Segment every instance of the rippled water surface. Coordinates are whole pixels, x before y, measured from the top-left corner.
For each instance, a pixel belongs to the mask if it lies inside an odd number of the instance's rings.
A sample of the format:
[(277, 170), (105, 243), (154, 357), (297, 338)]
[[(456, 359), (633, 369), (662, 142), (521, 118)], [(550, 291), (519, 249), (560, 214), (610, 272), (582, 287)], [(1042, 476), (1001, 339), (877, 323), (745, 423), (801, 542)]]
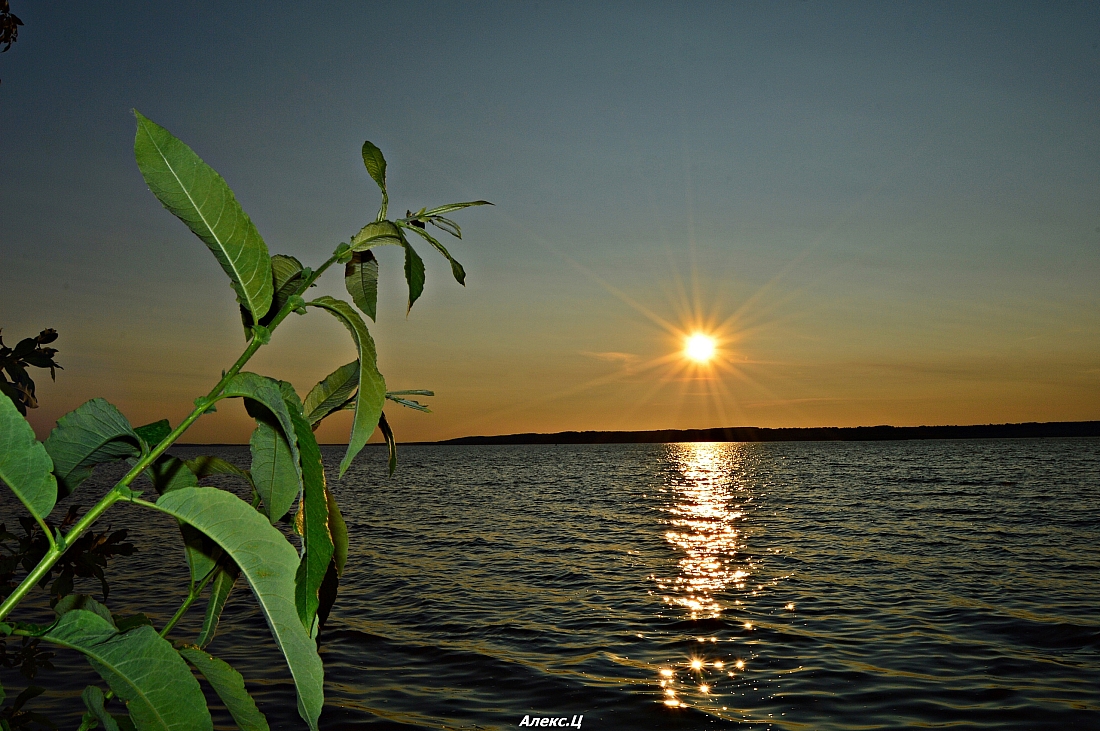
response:
[[(525, 716), (583, 716), (583, 729), (845, 729), (930, 727), (1009, 729), (1100, 728), (1100, 439), (1044, 440), (402, 448), (399, 473), (387, 480), (380, 451), (370, 450), (335, 488), (354, 541), (338, 601), (322, 639), (327, 701), (323, 727), (514, 729)], [(141, 552), (112, 564), (112, 608), (143, 608), (162, 623), (180, 603), (182, 586), (164, 591), (163, 582), (187, 573), (173, 527), (157, 516), (126, 506), (108, 514), (113, 527), (130, 527)], [(274, 728), (299, 728), (292, 683), (249, 595), (237, 587), (211, 651), (240, 669)], [(55, 663), (69, 684), (39, 700), (79, 716), (79, 691), (95, 678), (78, 658), (59, 653)], [(247, 467), (248, 448), (218, 448), (211, 451)], [(326, 464), (334, 474), (342, 450), (325, 447)], [(198, 628), (193, 616), (176, 632), (181, 639)], [(10, 699), (21, 681), (4, 670)], [(187, 446), (174, 451), (182, 457), (203, 452)], [(222, 711), (218, 724), (233, 727)]]

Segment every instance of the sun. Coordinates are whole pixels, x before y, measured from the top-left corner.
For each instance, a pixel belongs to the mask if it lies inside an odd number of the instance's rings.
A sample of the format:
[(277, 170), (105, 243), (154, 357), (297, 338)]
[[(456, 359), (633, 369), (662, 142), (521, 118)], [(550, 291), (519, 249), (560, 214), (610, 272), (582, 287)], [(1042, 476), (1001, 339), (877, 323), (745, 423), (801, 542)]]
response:
[(716, 346), (714, 338), (704, 334), (696, 333), (686, 339), (685, 349), (684, 352), (687, 358), (699, 363), (705, 363), (711, 360), (715, 354)]

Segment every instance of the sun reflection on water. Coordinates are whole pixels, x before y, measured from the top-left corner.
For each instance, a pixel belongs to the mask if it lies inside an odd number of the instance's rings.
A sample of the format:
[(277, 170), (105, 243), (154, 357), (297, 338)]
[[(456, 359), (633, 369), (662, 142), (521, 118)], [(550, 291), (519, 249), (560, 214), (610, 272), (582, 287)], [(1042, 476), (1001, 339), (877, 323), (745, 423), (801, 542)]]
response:
[(671, 708), (693, 707), (727, 718), (729, 697), (745, 671), (745, 647), (739, 644), (755, 626), (744, 617), (724, 616), (746, 608), (742, 600), (752, 591), (744, 591), (755, 568), (745, 553), (743, 519), (755, 495), (740, 479), (747, 454), (739, 445), (724, 443), (684, 443), (667, 445), (668, 468), (661, 509), (666, 514), (664, 538), (677, 556), (675, 566), (668, 576), (651, 576), (665, 605), (692, 620), (727, 619), (720, 624), (735, 636), (697, 636), (693, 644), (697, 649), (658, 668), (659, 702)]
[(745, 498), (730, 480), (737, 454), (730, 445), (722, 443), (685, 443), (669, 445), (669, 457), (676, 469), (673, 484), (668, 486), (670, 500), (665, 510), (670, 514), (665, 539), (681, 553), (676, 577), (654, 577), (668, 604), (685, 608), (692, 619), (718, 617), (728, 607), (721, 594), (728, 587), (743, 588), (750, 574), (748, 565), (739, 562), (736, 556), (740, 538), (738, 524), (743, 515), (741, 501)]

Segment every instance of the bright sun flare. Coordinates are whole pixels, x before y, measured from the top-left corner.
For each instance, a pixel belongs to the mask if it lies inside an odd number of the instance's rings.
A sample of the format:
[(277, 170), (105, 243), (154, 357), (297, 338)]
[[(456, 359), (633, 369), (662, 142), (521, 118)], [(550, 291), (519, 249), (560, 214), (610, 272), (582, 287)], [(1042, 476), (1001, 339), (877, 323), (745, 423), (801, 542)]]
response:
[(704, 363), (710, 360), (715, 354), (715, 339), (709, 336), (697, 333), (689, 337), (686, 342), (685, 353), (688, 358), (700, 363)]

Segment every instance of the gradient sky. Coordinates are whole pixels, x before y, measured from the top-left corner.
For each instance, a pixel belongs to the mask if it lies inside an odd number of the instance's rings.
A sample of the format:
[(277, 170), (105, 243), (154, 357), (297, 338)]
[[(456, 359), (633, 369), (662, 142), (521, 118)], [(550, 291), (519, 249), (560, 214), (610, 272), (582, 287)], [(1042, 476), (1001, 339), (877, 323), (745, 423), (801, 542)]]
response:
[[(427, 291), (405, 319), (401, 252), (384, 248), (377, 340), (380, 366), (390, 388), (435, 388), (431, 416), (388, 407), (400, 441), (525, 431), (886, 424), (906, 425), (1100, 419), (1100, 3), (840, 3), (90, 3), (11, 0), (25, 27), (0, 64), (0, 326), (9, 345), (48, 326), (60, 331), (58, 382), (36, 370), (41, 407), (30, 416), (41, 438), (64, 412), (95, 396), (105, 396), (138, 424), (166, 417), (177, 423), (244, 348), (233, 292), (209, 250), (151, 196), (133, 162), (134, 108), (173, 131), (226, 178), (271, 248), (315, 265), (375, 215), (379, 197), (358, 156), (364, 138), (379, 144), (388, 158), (392, 211), (484, 197), (497, 205), (456, 214), (467, 238), (450, 249), (469, 272), (465, 289), (426, 245)], [(337, 321), (316, 312), (289, 320), (248, 368), (292, 381), (301, 393), (355, 352)], [(200, 419), (187, 441), (246, 441), (251, 428), (240, 405)], [(721, 362), (710, 368), (689, 368), (679, 354), (684, 332), (713, 330), (721, 340)], [(346, 440), (347, 414), (325, 422), (322, 440)], [(342, 278), (333, 271), (315, 292), (342, 296)]]

